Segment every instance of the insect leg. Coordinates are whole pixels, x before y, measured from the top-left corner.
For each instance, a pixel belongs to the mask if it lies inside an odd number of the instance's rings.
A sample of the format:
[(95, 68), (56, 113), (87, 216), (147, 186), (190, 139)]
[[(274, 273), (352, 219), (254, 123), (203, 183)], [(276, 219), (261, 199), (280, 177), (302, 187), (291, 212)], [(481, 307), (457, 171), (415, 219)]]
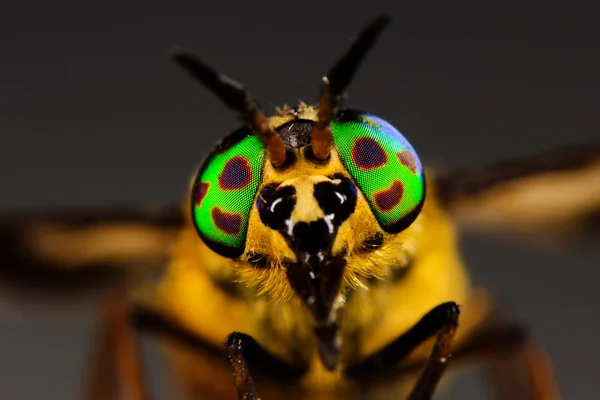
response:
[[(236, 388), (239, 399), (258, 399), (254, 386), (253, 378), (250, 374), (250, 366), (257, 373), (271, 377), (280, 382), (294, 382), (304, 375), (307, 369), (306, 365), (294, 365), (277, 357), (266, 350), (254, 339), (246, 334), (235, 332), (228, 335), (226, 341), (228, 358), (233, 369)], [(136, 324), (139, 328), (159, 335), (166, 339), (174, 341), (189, 348), (193, 351), (210, 356), (217, 360), (225, 361), (225, 349), (208, 342), (168, 317), (148, 308), (137, 306), (134, 311), (134, 316)]]
[[(111, 398), (115, 399), (121, 397), (133, 400), (150, 400), (150, 395), (142, 366), (143, 362), (136, 332), (130, 320), (130, 303), (124, 295), (120, 293), (110, 298), (106, 305), (96, 335), (90, 373), (83, 395), (84, 400), (106, 400)], [(117, 387), (120, 389), (121, 396), (116, 396)]]
[(455, 351), (453, 356), (455, 363), (463, 363), (472, 362), (477, 359), (487, 364), (487, 373), (496, 399), (501, 399), (509, 398), (517, 400), (556, 400), (560, 398), (559, 391), (556, 384), (550, 362), (545, 352), (529, 335), (525, 328), (510, 320), (496, 318), (496, 319), (485, 324), (467, 340), (467, 342)]
[(94, 334), (92, 349), (93, 353), (91, 356), (90, 367), (82, 396), (82, 400), (97, 400), (114, 398), (117, 387), (117, 380), (115, 368), (116, 362), (115, 337), (113, 324), (114, 320), (114, 308), (112, 304), (108, 304), (103, 311), (103, 314)]
[(236, 388), (238, 395), (238, 399), (243, 400), (257, 400), (259, 399), (256, 392), (253, 379), (250, 373), (249, 368), (244, 355), (246, 348), (251, 346), (260, 349), (257, 343), (251, 337), (244, 334), (234, 332), (227, 337), (228, 357), (232, 368), (234, 372), (234, 376)]
[(361, 362), (348, 367), (345, 372), (348, 376), (367, 383), (384, 378), (397, 375), (398, 364), (417, 347), (432, 336), (438, 334), (434, 347), (420, 377), (410, 395), (409, 400), (424, 399), (430, 399), (445, 368), (453, 337), (456, 330), (460, 311), (457, 304), (453, 302), (448, 302), (437, 306), (430, 311), (416, 324), (408, 331), (386, 346)]
[(534, 343), (528, 343), (518, 351), (508, 356), (497, 358), (491, 362), (487, 372), (496, 399), (502, 399), (508, 398), (530, 400), (559, 400), (560, 396), (547, 355), (542, 348)]
[(459, 307), (454, 303), (446, 303), (435, 308), (434, 311), (439, 307), (444, 306), (444, 313), (441, 320), (445, 319), (441, 329), (438, 334), (437, 338), (431, 353), (420, 376), (412, 390), (407, 400), (426, 400), (431, 399), (446, 367), (447, 360), (450, 355), (453, 339), (458, 325)]
[[(517, 323), (496, 313), (478, 328), (457, 348), (452, 351), (452, 368), (466, 367), (478, 363), (485, 366), (495, 399), (502, 400), (509, 398), (516, 400), (556, 400), (560, 399), (559, 391), (556, 384), (550, 362), (542, 348), (534, 342), (525, 328)], [(416, 363), (409, 365), (404, 365), (395, 372), (399, 375), (412, 373), (422, 367)]]

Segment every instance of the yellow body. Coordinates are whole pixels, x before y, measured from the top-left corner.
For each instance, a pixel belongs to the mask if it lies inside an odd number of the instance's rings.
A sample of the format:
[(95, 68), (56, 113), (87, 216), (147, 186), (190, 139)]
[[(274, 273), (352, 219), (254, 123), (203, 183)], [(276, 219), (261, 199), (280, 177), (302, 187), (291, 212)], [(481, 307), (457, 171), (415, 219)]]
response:
[[(157, 290), (151, 297), (153, 306), (216, 346), (224, 346), (224, 340), (229, 333), (236, 331), (249, 334), (270, 352), (286, 360), (299, 357), (310, 364), (310, 370), (295, 389), (278, 388), (278, 382), (258, 381), (257, 388), (264, 399), (277, 398), (281, 395), (311, 398), (335, 398), (352, 386), (337, 372), (329, 372), (322, 366), (318, 356), (311, 316), (289, 286), (281, 260), (296, 258), (278, 232), (264, 226), (255, 209), (251, 213), (246, 252), (236, 261), (215, 254), (199, 238), (191, 223), (181, 232), (175, 245), (171, 262)], [(455, 301), (461, 306), (460, 326), (455, 343), (459, 342), (487, 314), (487, 303), (472, 289), (457, 248), (456, 232), (449, 218), (439, 206), (435, 187), (428, 187), (426, 200), (421, 214), (409, 228), (398, 234), (385, 234), (383, 247), (370, 251), (360, 246), (370, 234), (381, 231), (363, 195), (359, 192), (356, 209), (349, 219), (342, 224), (333, 246), (333, 255), (344, 247), (348, 249), (347, 264), (341, 293), (336, 302), (342, 313), (341, 333), (342, 337), (341, 365), (364, 358), (398, 337), (434, 307), (444, 302)], [(173, 358), (176, 374), (185, 393), (193, 393), (199, 397), (214, 398), (221, 394), (226, 398), (234, 398), (235, 394), (230, 368), (226, 363), (219, 364), (183, 348), (171, 347), (168, 354)], [(296, 165), (282, 172), (266, 165), (262, 184), (275, 182), (296, 187), (300, 207), (296, 207), (294, 219), (307, 221), (321, 217), (311, 192), (304, 190), (315, 182), (339, 172), (347, 174), (333, 150), (331, 160), (323, 166), (300, 157)], [(269, 255), (270, 268), (258, 269), (244, 260), (249, 250)], [(431, 339), (414, 352), (406, 361), (419, 361), (427, 357), (433, 343)], [(386, 387), (382, 395), (391, 391), (397, 399), (407, 381), (397, 383), (403, 387)], [(289, 120), (284, 116), (273, 117), (273, 124), (277, 126)], [(311, 108), (306, 108), (304, 118), (311, 117)]]

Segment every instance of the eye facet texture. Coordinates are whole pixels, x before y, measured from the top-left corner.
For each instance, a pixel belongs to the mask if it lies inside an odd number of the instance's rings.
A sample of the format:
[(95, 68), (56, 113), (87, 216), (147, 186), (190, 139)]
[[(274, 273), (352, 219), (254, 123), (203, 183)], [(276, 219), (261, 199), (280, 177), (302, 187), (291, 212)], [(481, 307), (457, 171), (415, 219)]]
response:
[(346, 110), (340, 112), (332, 125), (335, 146), (345, 166), (366, 198), (375, 216), (383, 230), (392, 233), (398, 232), (409, 226), (417, 216), (422, 206), (425, 196), (425, 183), (422, 165), (416, 153), (410, 144), (398, 130), (382, 119), (364, 112)]
[(210, 248), (222, 255), (229, 257), (236, 257), (243, 253), (245, 245), (249, 216), (262, 176), (265, 154), (264, 148), (259, 138), (250, 134), (235, 143), (225, 146), (219, 146), (207, 159), (196, 176), (192, 196), (192, 213), (195, 226), (200, 236)]

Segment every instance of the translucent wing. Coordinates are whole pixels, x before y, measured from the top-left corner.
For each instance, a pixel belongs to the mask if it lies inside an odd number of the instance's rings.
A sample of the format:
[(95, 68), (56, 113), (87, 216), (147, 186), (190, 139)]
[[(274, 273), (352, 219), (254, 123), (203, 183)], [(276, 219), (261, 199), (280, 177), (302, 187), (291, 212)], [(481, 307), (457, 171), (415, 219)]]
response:
[(13, 213), (0, 216), (0, 282), (3, 288), (17, 286), (19, 290), (32, 290), (45, 294), (53, 291), (61, 293), (88, 292), (94, 287), (103, 287), (130, 278), (156, 272), (158, 267), (164, 265), (168, 257), (169, 248), (184, 220), (183, 212), (179, 206), (164, 206), (149, 208), (130, 206), (116, 206), (112, 207)]
[(516, 233), (526, 234), (538, 239), (559, 239), (562, 243), (589, 237), (600, 232), (600, 141), (580, 144), (526, 157), (509, 160), (481, 167), (449, 172), (435, 177), (440, 197), (453, 217), (467, 229), (489, 232)]

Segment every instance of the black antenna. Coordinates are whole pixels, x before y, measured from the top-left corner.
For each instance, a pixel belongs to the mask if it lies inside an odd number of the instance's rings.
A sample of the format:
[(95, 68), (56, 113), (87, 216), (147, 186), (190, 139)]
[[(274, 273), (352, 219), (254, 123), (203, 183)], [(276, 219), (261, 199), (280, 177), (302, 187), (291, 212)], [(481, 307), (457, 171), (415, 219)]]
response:
[(230, 108), (238, 112), (249, 126), (257, 132), (266, 149), (272, 163), (276, 166), (280, 166), (284, 164), (286, 156), (285, 144), (277, 133), (272, 127), (268, 119), (261, 110), (257, 103), (241, 84), (230, 78), (218, 72), (212, 67), (206, 64), (194, 55), (184, 49), (175, 49), (172, 54), (174, 61), (210, 90)]
[(387, 14), (380, 14), (367, 24), (353, 41), (349, 49), (329, 71), (323, 79), (324, 87), (318, 103), (318, 120), (311, 133), (311, 144), (315, 157), (319, 160), (323, 161), (328, 159), (333, 142), (333, 136), (331, 130), (331, 121), (345, 90), (350, 83), (361, 62), (379, 37), (384, 29), (391, 21), (391, 17)]

